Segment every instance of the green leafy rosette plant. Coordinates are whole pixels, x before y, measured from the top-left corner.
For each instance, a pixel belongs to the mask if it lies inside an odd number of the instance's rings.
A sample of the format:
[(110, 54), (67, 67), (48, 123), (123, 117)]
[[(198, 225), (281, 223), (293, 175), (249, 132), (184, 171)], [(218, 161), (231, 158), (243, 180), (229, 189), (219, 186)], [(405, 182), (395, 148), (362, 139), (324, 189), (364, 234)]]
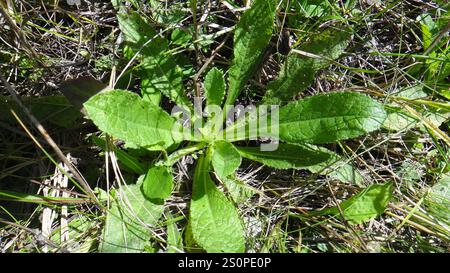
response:
[[(134, 214), (123, 210), (114, 202), (108, 213), (100, 251), (118, 251), (117, 245), (126, 245), (127, 250), (142, 251), (149, 236), (144, 225), (151, 226), (163, 213), (162, 203), (171, 195), (173, 187), (172, 167), (181, 157), (192, 154), (198, 156), (194, 174), (185, 241), (191, 246), (197, 246), (208, 252), (246, 252), (243, 222), (236, 207), (239, 199), (228, 195), (233, 187), (242, 186), (234, 177), (243, 157), (277, 169), (298, 169), (311, 167), (329, 161), (332, 156), (328, 150), (314, 145), (330, 143), (362, 136), (379, 129), (386, 116), (383, 105), (363, 94), (343, 91), (311, 96), (298, 101), (289, 102), (293, 96), (308, 87), (312, 82), (317, 71), (328, 66), (341, 55), (349, 43), (351, 31), (345, 28), (341, 30), (326, 30), (294, 50), (287, 58), (277, 78), (268, 85), (266, 94), (259, 105), (233, 123), (223, 126), (229, 107), (234, 105), (239, 95), (260, 64), (272, 36), (276, 9), (275, 0), (254, 0), (250, 9), (243, 13), (234, 33), (234, 56), (226, 77), (220, 69), (212, 68), (204, 78), (204, 95), (207, 106), (219, 106), (222, 112), (204, 115), (196, 113), (194, 105), (186, 95), (183, 83), (183, 72), (174, 56), (166, 53), (169, 46), (167, 41), (136, 13), (122, 13), (118, 15), (120, 25), (126, 44), (125, 53), (136, 58), (139, 63), (139, 74), (141, 78), (141, 96), (126, 90), (116, 89), (102, 92), (90, 98), (84, 105), (87, 115), (102, 131), (131, 146), (162, 152), (162, 159), (144, 168), (146, 173), (135, 185), (128, 185), (126, 192), (130, 194), (128, 203), (134, 210)], [(344, 210), (350, 209), (347, 220), (357, 222), (363, 221), (382, 213), (389, 199), (393, 184), (389, 183), (356, 195), (351, 203), (346, 202)], [(187, 129), (160, 106), (161, 96), (165, 96), (191, 115), (188, 120), (193, 124), (202, 124), (194, 130)], [(249, 147), (241, 145), (244, 141), (263, 137), (278, 141), (274, 150), (265, 150), (260, 147)], [(266, 105), (277, 105), (276, 111), (264, 111)], [(220, 181), (227, 191), (217, 186), (215, 180)], [(337, 209), (322, 213), (337, 213)], [(263, 117), (268, 123), (259, 122)]]

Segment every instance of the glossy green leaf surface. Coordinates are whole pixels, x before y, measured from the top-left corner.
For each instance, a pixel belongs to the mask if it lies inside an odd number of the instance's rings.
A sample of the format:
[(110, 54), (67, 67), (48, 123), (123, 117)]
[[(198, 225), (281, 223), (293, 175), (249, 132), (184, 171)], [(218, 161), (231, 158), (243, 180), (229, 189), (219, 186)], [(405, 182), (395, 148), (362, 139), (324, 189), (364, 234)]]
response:
[(284, 143), (280, 143), (275, 151), (261, 151), (261, 147), (237, 147), (240, 154), (244, 157), (274, 168), (283, 169), (289, 169), (291, 168), (296, 169), (313, 165), (323, 162), (329, 159), (329, 154), (316, 150), (310, 148), (304, 145), (297, 145)]
[(206, 157), (202, 156), (198, 161), (194, 175), (193, 190), (190, 208), (190, 213), (189, 224), (191, 229), (190, 231), (195, 242), (208, 252), (218, 253), (227, 252), (235, 253), (245, 251), (245, 243), (243, 235), (243, 227), (237, 211), (233, 204), (216, 186), (210, 176), (211, 155), (209, 153)]
[(204, 84), (205, 94), (207, 105), (216, 105), (220, 107), (222, 103), (225, 93), (225, 82), (223, 72), (216, 68), (212, 68), (205, 77)]
[(234, 37), (234, 57), (229, 72), (229, 89), (227, 99), (225, 104), (229, 105), (233, 105), (240, 92), (253, 74), (262, 60), (266, 48), (269, 43), (272, 34), (276, 9), (275, 0), (255, 0), (252, 4), (251, 8), (242, 15), (236, 27)]
[(106, 221), (102, 234), (102, 239), (99, 248), (99, 252), (114, 253), (121, 253), (144, 252), (144, 248), (148, 245), (151, 237), (151, 231), (144, 225), (155, 225), (161, 216), (164, 209), (162, 205), (155, 204), (147, 200), (140, 191), (140, 183), (133, 185), (127, 185), (126, 188), (121, 188), (116, 192), (117, 198), (112, 200), (111, 209), (107, 212)]
[(378, 129), (384, 121), (386, 114), (381, 104), (363, 94), (346, 92), (338, 92), (322, 95), (312, 96), (297, 102), (291, 103), (279, 109), (279, 136), (281, 140), (293, 143), (305, 142), (312, 143), (327, 143), (357, 137), (371, 132)]
[(145, 197), (150, 200), (158, 203), (162, 201), (171, 195), (173, 186), (173, 179), (171, 171), (168, 167), (164, 166), (152, 166), (148, 171), (144, 179), (142, 187), (142, 191)]
[(84, 106), (91, 120), (103, 131), (115, 137), (145, 148), (157, 145), (164, 147), (168, 147), (173, 144), (180, 142), (183, 138), (180, 126), (170, 115), (159, 107), (147, 101), (145, 101), (135, 94), (124, 90), (113, 90), (105, 93), (98, 94), (85, 103)]
[(218, 176), (222, 178), (227, 176), (231, 174), (240, 166), (241, 162), (241, 156), (234, 146), (234, 145), (228, 142), (223, 141), (219, 141), (214, 143), (214, 148), (212, 158), (212, 165), (214, 169)]
[[(325, 94), (312, 96), (296, 102), (291, 103), (279, 108), (278, 115), (278, 122), (272, 120), (273, 113), (269, 117), (261, 116), (256, 117), (261, 120), (265, 117), (268, 121), (262, 125), (256, 126), (248, 126), (257, 115), (254, 115), (239, 121), (232, 126), (227, 127), (223, 136), (229, 141), (235, 141), (265, 136), (276, 138), (289, 143), (315, 143), (317, 144), (334, 142), (364, 135), (373, 131), (379, 129), (386, 117), (386, 112), (381, 104), (367, 96), (359, 93), (349, 92), (334, 92)], [(236, 133), (246, 131), (240, 134)]]

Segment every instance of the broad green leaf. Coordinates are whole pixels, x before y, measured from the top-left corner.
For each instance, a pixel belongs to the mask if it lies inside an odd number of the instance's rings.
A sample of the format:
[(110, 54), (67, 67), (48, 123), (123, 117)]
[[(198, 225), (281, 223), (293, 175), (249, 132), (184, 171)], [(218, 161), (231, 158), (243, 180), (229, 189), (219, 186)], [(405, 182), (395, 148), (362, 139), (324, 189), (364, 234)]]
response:
[[(44, 96), (42, 97), (22, 97), (21, 99), (24, 104), (36, 118), (42, 122), (47, 121), (55, 125), (67, 128), (73, 127), (78, 119), (82, 116), (78, 109), (71, 104), (64, 96)], [(4, 96), (0, 96), (0, 121), (6, 122), (12, 124), (17, 124), (17, 121), (11, 113), (10, 110), (14, 110), (17, 115), (23, 120), (27, 119), (26, 115), (12, 98)]]
[(381, 104), (363, 94), (346, 92), (338, 92), (322, 95), (316, 95), (287, 105), (279, 109), (279, 136), (281, 140), (292, 143), (304, 142), (313, 143), (327, 143), (357, 137), (371, 132), (378, 129), (384, 121), (386, 114)]
[(118, 19), (120, 28), (124, 35), (126, 41), (134, 53), (140, 52), (138, 61), (139, 60), (141, 64), (141, 75), (142, 79), (141, 84), (143, 98), (158, 105), (160, 100), (160, 92), (180, 106), (186, 106), (188, 109), (192, 109), (192, 105), (185, 93), (183, 82), (183, 73), (181, 68), (177, 65), (175, 57), (165, 52), (169, 49), (167, 40), (159, 34), (137, 13), (133, 12), (123, 13), (118, 14)]
[(257, 68), (263, 57), (266, 48), (269, 43), (272, 34), (276, 9), (275, 0), (254, 0), (250, 9), (245, 12), (242, 16), (236, 27), (234, 37), (234, 57), (229, 72), (229, 89), (225, 105), (233, 105), (240, 92)]
[[(349, 92), (334, 92), (326, 94), (312, 96), (296, 102), (291, 103), (280, 108), (278, 112), (279, 116), (279, 122), (272, 121), (270, 116), (264, 126), (249, 126), (249, 122), (255, 122), (250, 118), (243, 119), (234, 125), (226, 128), (224, 136), (229, 141), (235, 141), (254, 138), (263, 136), (276, 138), (289, 143), (329, 143), (356, 137), (366, 134), (378, 129), (386, 118), (386, 114), (382, 105), (369, 97), (359, 93)], [(241, 131), (245, 131), (245, 134), (236, 134)], [(276, 134), (276, 127), (278, 123), (278, 134)], [(257, 117), (261, 119), (268, 117)]]
[(89, 118), (103, 131), (115, 137), (134, 144), (141, 147), (150, 148), (153, 146), (161, 146), (166, 148), (175, 143), (180, 142), (183, 138), (180, 125), (167, 113), (158, 106), (143, 100), (136, 94), (122, 90), (113, 90), (105, 93), (98, 94), (85, 103), (84, 106), (87, 111)]
[(313, 165), (315, 165), (328, 160), (330, 156), (329, 154), (316, 150), (312, 149), (305, 145), (299, 145), (280, 143), (275, 151), (261, 151), (261, 147), (237, 147), (240, 154), (244, 157), (274, 168), (283, 169), (288, 169), (292, 168), (296, 169)]
[(231, 252), (245, 252), (245, 241), (243, 235), (243, 227), (237, 211), (233, 204), (216, 186), (210, 176), (210, 169), (211, 155), (209, 151), (206, 157), (203, 156), (199, 158), (194, 175), (193, 190), (190, 208), (190, 213), (189, 224), (191, 229), (190, 232), (195, 242), (208, 252), (226, 253)]
[[(388, 114), (386, 119), (382, 127), (392, 131), (398, 131), (405, 130), (417, 127), (422, 131), (427, 132), (426, 126), (422, 122), (421, 124), (421, 119), (408, 113), (408, 112), (398, 108), (392, 108), (388, 110)], [(450, 112), (440, 111), (433, 111), (429, 109), (423, 112), (423, 116), (429, 124), (433, 125), (437, 128), (441, 126), (441, 124), (448, 121), (450, 117)]]
[(323, 175), (326, 175), (334, 179), (336, 179), (342, 182), (351, 184), (362, 185), (364, 181), (363, 177), (359, 171), (349, 163), (346, 162), (348, 158), (342, 157), (334, 152), (322, 147), (309, 144), (308, 143), (307, 147), (325, 153), (329, 155), (329, 159), (326, 161), (313, 166), (306, 167), (306, 169), (314, 173), (319, 173)]
[(183, 233), (184, 235), (184, 242), (186, 251), (190, 253), (202, 253), (205, 251), (204, 250), (195, 240), (193, 236), (192, 229), (190, 222), (188, 222), (185, 229)]
[(203, 134), (210, 135), (215, 135), (217, 131), (221, 129), (223, 123), (222, 104), (225, 95), (226, 85), (224, 78), (223, 72), (216, 68), (212, 68), (205, 77), (204, 84), (204, 90), (206, 101), (206, 105), (205, 112), (207, 115), (208, 119), (207, 123), (204, 127)]
[(220, 107), (222, 103), (225, 93), (225, 82), (223, 72), (216, 68), (212, 68), (205, 77), (204, 84), (205, 95), (207, 103), (207, 105), (216, 105)]
[[(436, 90), (440, 95), (444, 97), (448, 100), (450, 100), (450, 87), (449, 89), (445, 89), (439, 88), (440, 89)], [(450, 70), (449, 73), (450, 75)]]
[(265, 97), (263, 99), (263, 104), (283, 104), (292, 100), (293, 96), (305, 90), (313, 82), (318, 71), (327, 67), (344, 52), (350, 41), (351, 33), (348, 29), (340, 30), (328, 29), (314, 37), (308, 42), (298, 48), (298, 50), (316, 55), (318, 57), (312, 57), (300, 55), (299, 53), (293, 52), (289, 55), (282, 67), (279, 75), (277, 79), (269, 84)]
[(106, 220), (99, 248), (99, 252), (114, 253), (144, 252), (145, 247), (149, 245), (149, 241), (151, 238), (151, 233), (147, 226), (155, 225), (162, 214), (163, 210), (163, 206), (154, 204), (146, 199), (140, 190), (142, 175), (137, 184), (125, 186), (117, 190), (115, 199), (112, 199), (111, 208), (107, 213)]
[(234, 201), (234, 202), (238, 204), (243, 202), (258, 192), (258, 190), (250, 186), (245, 184), (245, 183), (234, 176), (227, 176), (229, 177), (225, 177), (221, 178), (221, 180), (225, 186), (228, 192)]
[(145, 197), (150, 200), (158, 203), (162, 201), (171, 195), (173, 186), (173, 178), (170, 170), (165, 166), (154, 166), (150, 168), (145, 176), (142, 188)]
[(240, 166), (241, 162), (241, 157), (239, 153), (236, 149), (233, 144), (223, 141), (214, 142), (214, 146), (212, 158), (212, 164), (217, 175), (222, 178), (234, 173), (236, 169)]
[(337, 157), (329, 161), (333, 161), (328, 164), (324, 163), (313, 166), (307, 167), (306, 169), (314, 173), (320, 172), (320, 174), (329, 176), (329, 177), (340, 181), (344, 183), (347, 183), (359, 185), (363, 185), (364, 179), (360, 172), (354, 167), (350, 164), (344, 162), (345, 159)]
[[(374, 184), (368, 187), (356, 195), (340, 203), (339, 205), (344, 214), (345, 219), (350, 223), (357, 224), (367, 221), (383, 213), (392, 197), (394, 187), (392, 182), (388, 182), (384, 184)], [(338, 206), (333, 208), (325, 209), (317, 213), (321, 215), (328, 214), (338, 215), (339, 211)]]

